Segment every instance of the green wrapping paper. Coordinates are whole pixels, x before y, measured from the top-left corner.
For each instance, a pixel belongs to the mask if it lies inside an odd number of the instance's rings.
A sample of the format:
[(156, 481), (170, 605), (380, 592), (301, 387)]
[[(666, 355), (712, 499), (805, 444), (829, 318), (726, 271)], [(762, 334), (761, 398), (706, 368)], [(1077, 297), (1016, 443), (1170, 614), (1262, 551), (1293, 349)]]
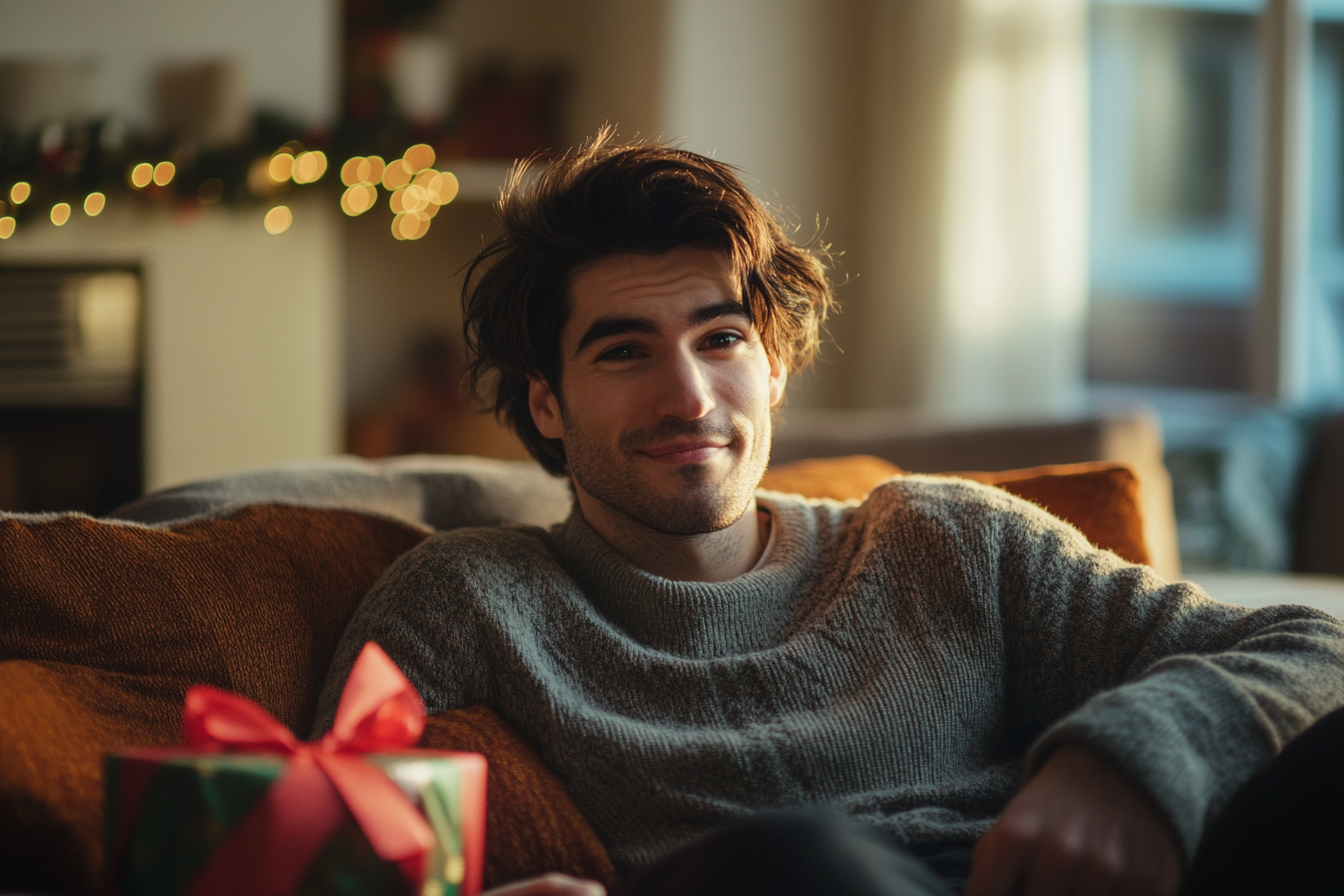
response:
[[(194, 753), (183, 750), (142, 750), (109, 757), (106, 768), (106, 838), (109, 886), (123, 896), (168, 896), (193, 893), (193, 882), (215, 853), (261, 803), (292, 760), (284, 756), (231, 753)], [(377, 896), (397, 894), (412, 896), (472, 896), (479, 891), (484, 840), (485, 760), (477, 754), (419, 751), (393, 754), (367, 754), (362, 758), (383, 771), (424, 815), (436, 838), (428, 859), (423, 883), (417, 893), (395, 863), (381, 860), (348, 810), (302, 874), (297, 888), (288, 892), (305, 896)]]

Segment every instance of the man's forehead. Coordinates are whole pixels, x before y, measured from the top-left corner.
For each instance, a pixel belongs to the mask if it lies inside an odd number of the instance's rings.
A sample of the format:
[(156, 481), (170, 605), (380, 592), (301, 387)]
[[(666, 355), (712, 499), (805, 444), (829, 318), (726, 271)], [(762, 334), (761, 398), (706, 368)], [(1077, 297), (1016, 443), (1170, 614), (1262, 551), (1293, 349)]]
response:
[(614, 306), (679, 298), (688, 299), (707, 297), (717, 299), (738, 298), (732, 260), (724, 253), (702, 247), (685, 247), (658, 254), (630, 253), (613, 256), (594, 262), (578, 270), (571, 282), (572, 316), (595, 317), (607, 312)]

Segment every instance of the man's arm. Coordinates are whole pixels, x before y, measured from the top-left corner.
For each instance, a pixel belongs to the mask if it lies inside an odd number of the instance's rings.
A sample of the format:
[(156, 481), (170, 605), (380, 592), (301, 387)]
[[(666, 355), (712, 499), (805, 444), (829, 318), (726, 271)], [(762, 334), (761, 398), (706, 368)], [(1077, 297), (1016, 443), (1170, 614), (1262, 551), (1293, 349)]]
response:
[(1020, 503), (987, 525), (995, 562), (981, 588), (998, 595), (1004, 654), (1004, 748), (1027, 747), (1027, 773), (1033, 775), (1066, 744), (1087, 748), (1150, 799), (1175, 834), (1182, 860), (1191, 860), (1206, 825), (1238, 787), (1311, 723), (1344, 701), (1344, 624), (1309, 608), (1280, 606), (1255, 611), (1218, 603), (1189, 583), (1166, 583), (1150, 571), (1090, 547), (1077, 532), (1034, 508)]
[(1002, 714), (995, 752), (1002, 756), (1026, 754), (1027, 784), (982, 843), (975, 882), (980, 894), (1049, 881), (1038, 893), (1069, 892), (1075, 868), (1115, 866), (1119, 885), (1140, 860), (1149, 866), (1174, 846), (1177, 866), (1192, 859), (1205, 827), (1238, 786), (1316, 719), (1344, 701), (1344, 626), (1328, 615), (1297, 606), (1254, 611), (1218, 603), (1189, 583), (1166, 583), (1149, 570), (1093, 548), (1077, 531), (1031, 505), (976, 485), (948, 483), (928, 503), (947, 530), (940, 537), (967, 557), (956, 589), (968, 596), (993, 595), (984, 624), (1002, 659)]
[(1181, 863), (1176, 835), (1155, 803), (1114, 768), (1084, 748), (1066, 744), (1057, 751), (1008, 806), (977, 845), (966, 896), (1013, 896), (1017, 894), (1114, 894), (1118, 896), (1174, 896), (1180, 883)]

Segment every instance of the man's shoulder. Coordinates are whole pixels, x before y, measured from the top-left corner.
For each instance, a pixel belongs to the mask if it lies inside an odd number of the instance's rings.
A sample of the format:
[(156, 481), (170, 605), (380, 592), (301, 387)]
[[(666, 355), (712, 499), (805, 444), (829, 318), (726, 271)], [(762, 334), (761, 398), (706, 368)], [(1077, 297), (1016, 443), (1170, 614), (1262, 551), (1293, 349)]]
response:
[(519, 574), (534, 575), (541, 571), (560, 570), (553, 533), (540, 527), (515, 525), (464, 527), (436, 532), (399, 559), (398, 564), (408, 570), (440, 577), (447, 576), (471, 579), (483, 575), (508, 577)]
[(864, 525), (892, 524), (925, 525), (963, 529), (968, 527), (1025, 525), (1032, 528), (1057, 524), (1056, 520), (1040, 508), (1002, 489), (955, 476), (918, 474), (906, 474), (879, 484), (855, 510), (855, 522)]

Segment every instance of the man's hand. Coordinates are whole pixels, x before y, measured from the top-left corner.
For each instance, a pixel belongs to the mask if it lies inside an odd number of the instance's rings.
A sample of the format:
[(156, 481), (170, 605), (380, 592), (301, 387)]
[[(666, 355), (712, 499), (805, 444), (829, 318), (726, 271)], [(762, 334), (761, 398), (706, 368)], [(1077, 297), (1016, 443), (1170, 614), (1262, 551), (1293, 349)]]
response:
[(558, 873), (550, 873), (542, 876), (513, 882), (484, 892), (481, 896), (606, 896), (606, 890), (602, 884), (594, 881), (580, 879)]
[(1180, 878), (1180, 859), (1174, 834), (1151, 801), (1112, 766), (1084, 748), (1067, 744), (1056, 752), (1006, 808), (975, 848), (972, 872), (965, 896), (1170, 896), (1177, 892)]

